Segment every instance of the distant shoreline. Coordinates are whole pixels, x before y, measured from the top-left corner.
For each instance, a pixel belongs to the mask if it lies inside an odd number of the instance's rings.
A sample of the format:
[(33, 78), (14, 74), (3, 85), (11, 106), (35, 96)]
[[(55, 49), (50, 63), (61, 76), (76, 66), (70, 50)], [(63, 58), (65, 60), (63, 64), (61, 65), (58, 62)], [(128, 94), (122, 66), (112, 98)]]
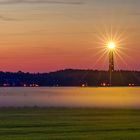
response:
[(124, 70), (114, 71), (112, 74), (112, 82), (110, 86), (109, 82), (109, 72), (107, 71), (89, 70), (69, 69), (65, 69), (67, 70), (62, 70), (54, 72), (46, 73), (25, 73), (21, 71), (17, 72), (0, 72), (0, 87), (111, 87), (109, 86), (116, 87), (135, 87), (140, 86), (140, 71), (122, 71)]

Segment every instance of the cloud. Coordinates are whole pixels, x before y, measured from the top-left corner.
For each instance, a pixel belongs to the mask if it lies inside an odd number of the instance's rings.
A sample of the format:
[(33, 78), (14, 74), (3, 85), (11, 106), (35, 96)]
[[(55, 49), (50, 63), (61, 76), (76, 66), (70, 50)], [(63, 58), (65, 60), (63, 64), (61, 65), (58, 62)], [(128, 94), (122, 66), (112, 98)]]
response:
[(83, 4), (83, 0), (0, 0), (0, 4), (16, 4), (21, 3), (36, 4), (42, 3), (53, 4), (77, 4), (75, 5)]
[(140, 13), (136, 12), (131, 12), (133, 13), (129, 13), (129, 15), (136, 16), (140, 16)]
[(16, 19), (12, 18), (1, 15), (0, 16), (0, 20), (7, 21), (14, 21), (18, 19)]

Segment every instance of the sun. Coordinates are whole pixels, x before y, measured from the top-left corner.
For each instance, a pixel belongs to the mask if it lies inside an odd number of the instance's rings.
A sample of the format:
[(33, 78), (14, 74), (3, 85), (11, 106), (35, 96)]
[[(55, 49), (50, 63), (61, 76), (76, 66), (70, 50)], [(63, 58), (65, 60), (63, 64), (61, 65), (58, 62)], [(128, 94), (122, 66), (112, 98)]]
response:
[(108, 49), (113, 50), (114, 50), (116, 46), (115, 42), (111, 41), (109, 41), (107, 45)]

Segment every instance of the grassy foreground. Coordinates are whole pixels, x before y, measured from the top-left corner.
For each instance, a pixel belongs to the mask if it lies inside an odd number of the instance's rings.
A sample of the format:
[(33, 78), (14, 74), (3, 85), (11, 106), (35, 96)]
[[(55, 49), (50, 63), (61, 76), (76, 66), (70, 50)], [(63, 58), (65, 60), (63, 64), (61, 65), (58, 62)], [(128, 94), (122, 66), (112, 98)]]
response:
[(0, 140), (55, 140), (59, 139), (66, 140), (107, 140), (140, 140), (140, 110), (130, 110), (96, 109), (57, 109), (49, 108), (51, 109), (27, 108), (18, 109), (10, 108), (2, 108), (0, 111)]

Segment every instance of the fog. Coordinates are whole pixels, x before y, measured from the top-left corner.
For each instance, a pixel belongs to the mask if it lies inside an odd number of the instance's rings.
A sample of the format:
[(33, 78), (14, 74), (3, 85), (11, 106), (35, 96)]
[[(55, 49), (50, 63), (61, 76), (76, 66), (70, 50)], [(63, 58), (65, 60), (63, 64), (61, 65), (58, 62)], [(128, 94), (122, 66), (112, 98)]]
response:
[(140, 88), (131, 87), (121, 88), (123, 87), (116, 88), (118, 87), (112, 88), (40, 88), (42, 87), (36, 88), (9, 88), (5, 87), (7, 88), (0, 88), (0, 107), (32, 107), (36, 106), (41, 107), (81, 107), (102, 108), (140, 108)]

